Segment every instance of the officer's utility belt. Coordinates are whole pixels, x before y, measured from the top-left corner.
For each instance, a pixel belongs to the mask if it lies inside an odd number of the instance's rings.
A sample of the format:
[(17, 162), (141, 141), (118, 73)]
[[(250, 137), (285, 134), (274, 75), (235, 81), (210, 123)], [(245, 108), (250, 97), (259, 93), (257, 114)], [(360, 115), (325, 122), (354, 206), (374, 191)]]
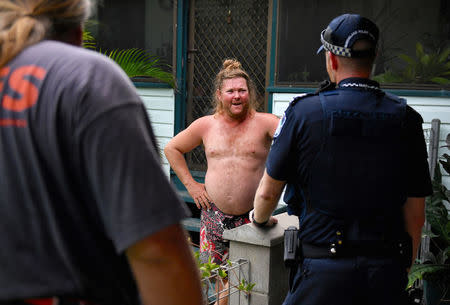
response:
[(313, 245), (303, 242), (298, 238), (299, 232), (296, 227), (292, 226), (284, 231), (284, 260), (285, 266), (289, 268), (289, 285), (292, 287), (293, 280), (299, 266), (304, 258), (350, 258), (360, 256), (378, 258), (389, 258), (400, 259), (400, 263), (405, 267), (410, 267), (412, 254), (412, 247), (411, 238), (405, 236), (404, 240), (393, 242), (380, 241), (366, 242), (363, 244), (345, 243), (331, 244), (328, 246), (321, 246)]
[(406, 237), (402, 240), (394, 242), (380, 241), (367, 242), (355, 244), (355, 243), (331, 244), (327, 246), (319, 246), (306, 243), (298, 239), (298, 229), (295, 227), (290, 227), (285, 231), (284, 258), (285, 267), (295, 268), (305, 258), (348, 258), (360, 256), (386, 258), (400, 258), (406, 266), (410, 266), (412, 254), (412, 244), (410, 236)]
[(301, 250), (300, 252), (303, 258), (345, 258), (361, 256), (372, 257), (398, 257), (404, 255), (402, 254), (408, 255), (407, 246), (405, 243), (385, 243), (375, 242), (371, 244), (357, 245), (336, 246), (334, 243), (328, 246), (318, 246), (305, 243), (300, 243)]

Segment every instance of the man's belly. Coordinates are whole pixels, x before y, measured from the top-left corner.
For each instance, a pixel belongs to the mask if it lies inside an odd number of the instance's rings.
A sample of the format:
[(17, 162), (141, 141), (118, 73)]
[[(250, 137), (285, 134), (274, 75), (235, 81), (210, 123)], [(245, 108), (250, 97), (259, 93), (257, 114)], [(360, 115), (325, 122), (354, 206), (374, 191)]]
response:
[(207, 171), (205, 178), (205, 186), (210, 198), (219, 209), (226, 214), (235, 215), (241, 215), (249, 211), (253, 208), (253, 202), (255, 193), (261, 177), (262, 176), (254, 172), (250, 175), (247, 173), (238, 172), (231, 175), (226, 175), (226, 173), (222, 173), (212, 174)]

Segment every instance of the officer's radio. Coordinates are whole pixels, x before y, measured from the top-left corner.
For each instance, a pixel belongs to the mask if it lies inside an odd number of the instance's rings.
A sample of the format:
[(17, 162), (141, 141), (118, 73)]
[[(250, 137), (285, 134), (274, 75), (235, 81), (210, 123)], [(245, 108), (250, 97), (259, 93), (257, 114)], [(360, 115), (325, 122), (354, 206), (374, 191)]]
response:
[(290, 268), (295, 267), (298, 263), (300, 256), (300, 252), (299, 254), (300, 249), (298, 235), (298, 229), (294, 226), (290, 226), (285, 230), (284, 235), (284, 260), (285, 266)]

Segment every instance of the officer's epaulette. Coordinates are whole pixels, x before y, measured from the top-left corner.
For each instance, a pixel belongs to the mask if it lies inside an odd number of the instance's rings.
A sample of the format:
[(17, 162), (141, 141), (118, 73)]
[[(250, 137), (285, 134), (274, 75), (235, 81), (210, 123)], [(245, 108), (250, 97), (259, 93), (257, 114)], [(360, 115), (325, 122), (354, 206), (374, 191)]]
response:
[(292, 106), (296, 104), (299, 101), (307, 97), (317, 95), (321, 92), (332, 90), (336, 89), (336, 83), (331, 82), (328, 80), (324, 80), (326, 81), (321, 82), (318, 89), (317, 88), (316, 92), (310, 93), (300, 94), (302, 95), (297, 96), (291, 101), (290, 106)]
[(302, 94), (301, 94), (295, 97), (294, 98), (290, 103), (290, 104), (288, 105), (293, 106), (299, 101), (306, 98), (307, 97), (316, 95), (316, 93), (304, 93)]
[(332, 90), (336, 89), (336, 83), (332, 82), (328, 80), (325, 80), (320, 83), (319, 87), (315, 93), (318, 94), (318, 93), (330, 90)]
[(406, 104), (406, 100), (405, 99), (393, 94), (386, 92), (382, 91), (384, 95), (388, 98), (397, 102), (398, 103), (402, 104)]

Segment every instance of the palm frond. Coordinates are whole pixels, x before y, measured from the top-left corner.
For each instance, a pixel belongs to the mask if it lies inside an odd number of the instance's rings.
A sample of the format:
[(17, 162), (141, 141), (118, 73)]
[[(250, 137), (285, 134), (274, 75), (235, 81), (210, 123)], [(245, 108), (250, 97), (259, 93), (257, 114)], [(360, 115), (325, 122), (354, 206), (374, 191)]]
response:
[[(142, 49), (134, 48), (126, 49), (121, 50), (115, 49), (110, 51), (104, 52), (100, 49), (98, 52), (107, 56), (118, 64), (130, 78), (137, 77), (148, 77), (153, 78), (168, 84), (173, 88), (175, 87), (175, 81), (173, 75), (164, 69), (170, 70), (170, 66), (168, 65), (161, 64), (158, 57), (149, 54)], [(96, 50), (97, 48), (96, 41), (93, 35), (88, 31), (86, 29), (83, 33), (83, 46), (84, 48)]]
[(130, 78), (135, 77), (149, 77), (157, 79), (174, 87), (175, 85), (174, 79), (172, 74), (163, 70), (158, 57), (150, 55), (141, 49), (133, 48), (131, 49), (117, 50), (117, 49), (104, 53), (107, 56), (116, 62), (125, 72)]
[(83, 35), (82, 37), (83, 43), (83, 47), (89, 49), (94, 49), (96, 48), (96, 44), (95, 39), (89, 31), (83, 31)]

